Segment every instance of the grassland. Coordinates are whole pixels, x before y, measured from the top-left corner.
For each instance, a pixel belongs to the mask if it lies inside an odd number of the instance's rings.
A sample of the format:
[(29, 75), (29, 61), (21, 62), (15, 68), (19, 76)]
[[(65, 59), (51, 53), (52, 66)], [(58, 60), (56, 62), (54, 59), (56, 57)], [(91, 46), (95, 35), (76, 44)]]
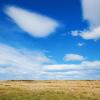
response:
[(0, 100), (100, 100), (100, 81), (0, 81)]

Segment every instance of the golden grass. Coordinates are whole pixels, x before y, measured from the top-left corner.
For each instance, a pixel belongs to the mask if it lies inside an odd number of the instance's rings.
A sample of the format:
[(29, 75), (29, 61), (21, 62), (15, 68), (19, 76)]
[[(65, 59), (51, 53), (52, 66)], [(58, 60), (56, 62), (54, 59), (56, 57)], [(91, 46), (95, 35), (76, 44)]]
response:
[[(0, 98), (1, 96), (0, 100), (96, 100), (100, 100), (100, 81), (0, 81)], [(21, 99), (16, 98), (19, 97), (20, 97), (21, 95)], [(28, 99), (23, 97), (27, 96), (28, 98)], [(10, 99), (8, 99), (9, 96)], [(7, 96), (7, 99), (6, 98)], [(50, 99), (47, 99), (48, 98)]]

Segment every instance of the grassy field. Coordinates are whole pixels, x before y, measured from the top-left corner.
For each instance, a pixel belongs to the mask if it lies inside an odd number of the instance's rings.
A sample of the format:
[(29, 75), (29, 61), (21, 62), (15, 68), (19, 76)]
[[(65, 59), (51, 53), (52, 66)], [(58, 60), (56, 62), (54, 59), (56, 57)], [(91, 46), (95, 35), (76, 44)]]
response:
[(100, 81), (0, 81), (0, 100), (100, 100)]

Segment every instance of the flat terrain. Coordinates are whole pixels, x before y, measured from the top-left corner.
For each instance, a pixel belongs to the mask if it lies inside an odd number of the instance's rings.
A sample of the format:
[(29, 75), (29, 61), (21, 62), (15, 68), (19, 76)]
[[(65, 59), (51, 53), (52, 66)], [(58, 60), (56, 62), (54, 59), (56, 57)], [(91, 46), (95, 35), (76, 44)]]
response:
[(100, 100), (100, 81), (0, 81), (0, 100)]

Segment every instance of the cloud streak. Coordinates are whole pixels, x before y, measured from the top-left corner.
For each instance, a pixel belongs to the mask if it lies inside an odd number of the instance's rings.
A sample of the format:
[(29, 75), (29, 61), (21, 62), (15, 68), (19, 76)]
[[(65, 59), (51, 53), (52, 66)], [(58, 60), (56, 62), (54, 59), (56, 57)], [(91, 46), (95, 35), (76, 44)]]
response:
[(55, 20), (46, 16), (33, 12), (31, 12), (27, 10), (25, 10), (21, 8), (13, 6), (9, 6), (5, 8), (4, 11), (20, 28), (30, 35), (34, 37), (36, 37), (40, 38), (48, 36), (54, 32), (55, 30), (56, 32), (56, 30), (59, 25), (59, 23)]
[(100, 79), (100, 61), (83, 61), (79, 64), (61, 64), (49, 65), (45, 65), (45, 72), (44, 74), (51, 79), (63, 79), (61, 80), (65, 79), (64, 80), (68, 79), (71, 80), (69, 79), (74, 80), (78, 80), (76, 79), (81, 80), (88, 80), (86, 79), (90, 80), (93, 79), (91, 80), (96, 79)]
[[(52, 63), (51, 59), (41, 52), (39, 51), (37, 51), (24, 50), (16, 49), (16, 48), (6, 45), (0, 44), (0, 75), (3, 74), (8, 74), (8, 78), (9, 80), (9, 75), (13, 77), (16, 76), (16, 77), (20, 76), (24, 78), (27, 78), (27, 77), (24, 76), (29, 75), (28, 78), (29, 78), (30, 77), (33, 75), (33, 78), (35, 78), (35, 74), (37, 77), (38, 75), (42, 71), (43, 67), (42, 68), (43, 64), (48, 64)], [(6, 78), (4, 77), (3, 77), (4, 79)]]
[(94, 69), (100, 69), (100, 61), (83, 61), (79, 64), (61, 64), (51, 65), (47, 65), (45, 66), (47, 70), (56, 70), (60, 71), (61, 70), (66, 70), (64, 71), (69, 70), (81, 70), (79, 69), (83, 70)]
[(79, 42), (79, 43), (76, 45), (80, 47), (84, 46), (84, 43)]
[(82, 61), (86, 59), (86, 58), (80, 55), (76, 54), (67, 54), (64, 56), (64, 60), (67, 61)]

